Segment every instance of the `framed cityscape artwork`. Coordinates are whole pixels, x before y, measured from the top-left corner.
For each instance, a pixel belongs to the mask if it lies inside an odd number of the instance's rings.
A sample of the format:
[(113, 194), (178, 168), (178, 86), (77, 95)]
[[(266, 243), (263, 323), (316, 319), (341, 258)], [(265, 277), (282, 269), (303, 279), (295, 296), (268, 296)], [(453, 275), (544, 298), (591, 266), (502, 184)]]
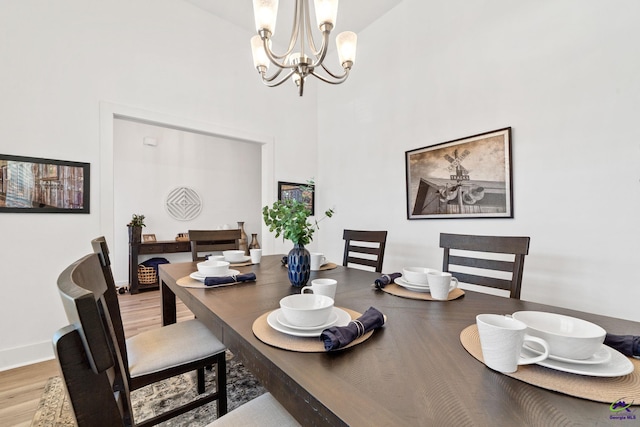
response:
[(41, 213), (83, 213), (88, 214), (90, 210), (90, 164), (77, 162), (7, 155), (0, 154), (0, 212)]
[(283, 201), (290, 199), (294, 199), (305, 204), (307, 208), (311, 211), (311, 215), (314, 215), (315, 204), (314, 195), (314, 184), (304, 184), (278, 181), (278, 200)]
[(468, 218), (513, 218), (512, 170), (511, 151), (511, 129), (510, 127), (416, 149), (406, 152), (406, 175), (407, 219)]

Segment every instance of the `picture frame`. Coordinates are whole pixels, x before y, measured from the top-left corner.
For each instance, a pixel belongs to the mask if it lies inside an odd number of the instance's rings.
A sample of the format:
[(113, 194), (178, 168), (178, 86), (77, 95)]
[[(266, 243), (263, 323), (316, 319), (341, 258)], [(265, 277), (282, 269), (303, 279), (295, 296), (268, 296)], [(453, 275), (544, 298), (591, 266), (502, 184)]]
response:
[(155, 234), (143, 234), (142, 236), (143, 242), (157, 242)]
[(278, 181), (278, 200), (283, 201), (290, 199), (294, 199), (304, 203), (311, 212), (312, 217), (315, 213), (315, 186), (312, 184), (306, 184)]
[(513, 218), (513, 210), (511, 136), (511, 127), (500, 129), (416, 149), (405, 151), (407, 211), (407, 219), (504, 218)]
[(90, 214), (90, 163), (0, 154), (0, 213), (69, 213)]

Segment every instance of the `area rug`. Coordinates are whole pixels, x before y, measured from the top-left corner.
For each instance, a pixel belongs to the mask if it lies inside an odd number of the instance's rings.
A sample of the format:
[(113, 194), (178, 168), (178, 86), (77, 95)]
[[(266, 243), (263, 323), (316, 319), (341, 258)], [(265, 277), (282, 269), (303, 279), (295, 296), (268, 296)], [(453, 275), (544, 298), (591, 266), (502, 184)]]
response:
[[(185, 374), (135, 390), (131, 394), (132, 406), (136, 422), (142, 421), (195, 398), (197, 394), (196, 385), (196, 373)], [(59, 427), (76, 426), (65, 391), (63, 381), (60, 377), (51, 377), (47, 383), (32, 422), (31, 427)], [(231, 353), (227, 352), (227, 378), (228, 410), (230, 411), (241, 405), (266, 392), (254, 376), (238, 361), (234, 359)], [(215, 419), (216, 402), (212, 402), (160, 424), (165, 427), (188, 426), (192, 427), (204, 426)], [(205, 377), (207, 390), (212, 390), (215, 383), (215, 370), (206, 371)]]

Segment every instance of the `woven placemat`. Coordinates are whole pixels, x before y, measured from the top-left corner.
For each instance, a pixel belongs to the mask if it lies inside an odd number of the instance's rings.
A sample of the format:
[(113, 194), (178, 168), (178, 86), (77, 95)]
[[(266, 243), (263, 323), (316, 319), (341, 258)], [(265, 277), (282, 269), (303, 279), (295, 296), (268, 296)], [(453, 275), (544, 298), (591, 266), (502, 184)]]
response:
[(235, 282), (218, 285), (212, 286), (207, 286), (202, 282), (192, 278), (188, 275), (177, 280), (176, 283), (180, 286), (188, 288), (213, 289), (228, 286), (235, 285), (241, 283), (255, 283), (255, 281), (239, 282)]
[[(279, 332), (275, 330), (268, 325), (267, 318), (271, 311), (257, 318), (252, 325), (252, 329), (255, 336), (263, 342), (269, 345), (286, 350), (301, 352), (326, 352), (323, 341), (318, 337), (298, 337)], [(336, 350), (339, 351), (354, 346), (368, 339), (373, 334), (372, 330), (343, 348)], [(351, 319), (357, 319), (362, 314), (349, 309), (341, 308), (351, 316)]]
[[(420, 300), (437, 301), (443, 301), (441, 300), (437, 300), (432, 297), (430, 293), (424, 293), (411, 291), (398, 285), (394, 283), (392, 283), (385, 286), (382, 290), (387, 293), (397, 296), (407, 298)], [(450, 292), (448, 296), (447, 301), (453, 300), (458, 298), (465, 294), (463, 290), (459, 288), (456, 288)]]
[(319, 270), (320, 271), (322, 271), (334, 269), (337, 267), (337, 264), (329, 262), (322, 265), (321, 266)]
[[(517, 372), (503, 374), (532, 385), (576, 397), (599, 402), (612, 403), (624, 398), (625, 403), (631, 402), (635, 405), (640, 405), (640, 360), (629, 358), (634, 366), (634, 371), (627, 375), (619, 377), (593, 377), (563, 372), (533, 364), (529, 365), (519, 365)], [(483, 362), (481, 346), (477, 326), (473, 324), (464, 329), (460, 335), (460, 340), (465, 349), (476, 359)]]

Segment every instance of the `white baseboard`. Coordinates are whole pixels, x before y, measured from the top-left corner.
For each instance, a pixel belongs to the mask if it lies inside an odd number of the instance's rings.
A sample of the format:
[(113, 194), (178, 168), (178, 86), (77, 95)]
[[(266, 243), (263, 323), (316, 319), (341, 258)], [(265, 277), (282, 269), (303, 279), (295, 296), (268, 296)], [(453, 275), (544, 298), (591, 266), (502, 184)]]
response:
[(20, 367), (53, 359), (55, 356), (54, 354), (52, 341), (48, 340), (39, 343), (31, 344), (27, 346), (1, 350), (0, 353), (0, 371), (3, 371)]

